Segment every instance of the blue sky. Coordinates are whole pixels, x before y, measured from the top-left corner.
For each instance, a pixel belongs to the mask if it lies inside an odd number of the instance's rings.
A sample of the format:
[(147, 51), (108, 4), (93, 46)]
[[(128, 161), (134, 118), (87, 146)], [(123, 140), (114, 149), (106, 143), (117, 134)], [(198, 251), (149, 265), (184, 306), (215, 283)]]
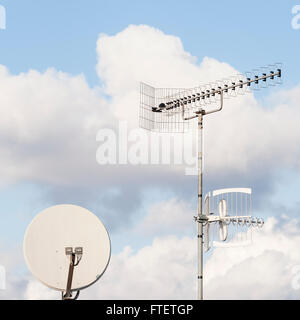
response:
[(32, 68), (42, 71), (51, 66), (72, 74), (84, 73), (91, 85), (97, 84), (99, 80), (95, 71), (96, 58), (95, 49), (95, 43), (99, 33), (106, 33), (112, 35), (122, 30), (130, 24), (146, 24), (158, 28), (166, 33), (180, 37), (186, 50), (201, 60), (205, 56), (210, 56), (222, 61), (226, 61), (239, 70), (243, 71), (256, 66), (258, 62), (265, 64), (272, 63), (277, 61), (285, 63), (285, 83), (289, 85), (297, 83), (298, 75), (295, 66), (299, 63), (297, 46), (299, 42), (299, 32), (291, 28), (292, 13), (291, 8), (296, 5), (297, 1), (214, 1), (194, 1), (176, 2), (168, 0), (160, 1), (79, 1), (18, 1), (10, 0), (1, 2), (7, 9), (7, 30), (0, 33), (1, 62), (7, 66), (14, 73), (24, 72)]
[[(260, 66), (276, 62), (283, 62), (283, 84), (278, 90), (291, 90), (299, 85), (300, 30), (294, 30), (291, 25), (292, 9), (300, 1), (232, 1), (173, 1), (169, 0), (159, 1), (75, 0), (54, 0), (32, 1), (0, 0), (0, 4), (6, 8), (6, 30), (0, 30), (0, 64), (6, 67), (12, 75), (26, 74), (30, 70), (35, 70), (43, 74), (50, 68), (69, 74), (72, 79), (81, 73), (86, 79), (90, 102), (100, 98), (112, 102), (102, 91), (99, 97), (98, 87), (104, 85), (105, 79), (100, 77), (97, 65), (99, 57), (96, 48), (99, 35), (105, 34), (113, 38), (130, 25), (146, 25), (160, 30), (165, 34), (180, 38), (185, 51), (197, 58), (197, 63), (201, 63), (204, 57), (209, 57), (228, 64), (241, 72)], [(150, 205), (173, 198), (184, 199), (193, 203), (192, 208), (196, 209), (196, 196), (193, 192), (197, 177), (184, 177), (184, 174), (167, 177), (161, 188), (156, 188), (156, 182), (151, 182), (144, 188), (142, 177), (133, 177), (129, 188), (121, 170), (116, 172), (112, 178), (113, 182), (105, 184), (86, 181), (83, 173), (81, 187), (79, 177), (73, 186), (71, 172), (66, 181), (51, 180), (51, 177), (44, 178), (43, 174), (29, 178), (25, 175), (15, 180), (1, 184), (0, 194), (2, 229), (0, 237), (0, 244), (20, 246), (28, 223), (41, 209), (59, 202), (69, 202), (85, 206), (99, 214), (112, 233), (113, 254), (121, 252), (126, 244), (137, 250), (151, 244), (156, 235), (140, 237), (136, 231), (126, 234), (127, 226), (139, 225)], [(300, 184), (299, 168), (295, 165), (279, 165), (277, 169), (260, 168), (259, 163), (250, 167), (258, 172), (244, 174), (240, 172), (230, 179), (225, 175), (220, 176), (220, 187), (250, 183), (254, 188), (254, 200), (256, 196), (257, 214), (266, 218), (284, 213), (294, 218), (299, 212), (298, 191)], [(273, 107), (275, 88), (254, 94), (263, 110)], [(97, 146), (93, 135), (91, 139), (93, 148), (88, 147), (81, 152), (86, 154), (87, 162), (94, 159)], [(31, 162), (26, 162), (28, 154), (42, 151), (26, 145), (20, 154), (24, 156), (24, 167)], [(219, 187), (215, 176), (207, 179), (205, 191)], [(19, 148), (21, 144), (11, 144), (11, 136), (3, 136), (3, 147)], [(183, 235), (192, 236), (194, 230), (184, 230)], [(150, 177), (152, 173), (145, 168), (145, 176)], [(9, 114), (10, 105), (2, 111)], [(45, 165), (40, 171), (46, 171), (50, 169)], [(76, 163), (76, 156), (70, 160)], [(102, 192), (107, 187), (109, 193)], [(97, 174), (102, 173), (98, 167)], [(181, 234), (177, 232), (179, 239)]]

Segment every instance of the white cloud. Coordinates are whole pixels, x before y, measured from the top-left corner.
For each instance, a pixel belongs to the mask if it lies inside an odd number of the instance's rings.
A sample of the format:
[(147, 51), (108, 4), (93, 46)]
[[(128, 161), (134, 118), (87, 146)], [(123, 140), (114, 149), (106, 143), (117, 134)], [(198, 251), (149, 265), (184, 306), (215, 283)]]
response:
[[(207, 57), (199, 63), (185, 50), (179, 38), (145, 25), (137, 26), (132, 25), (114, 36), (100, 35), (97, 44), (98, 63), (97, 68), (98, 74), (104, 86), (103, 90), (89, 87), (83, 76), (73, 76), (51, 69), (42, 74), (34, 70), (17, 75), (11, 75), (5, 67), (0, 67), (0, 82), (1, 86), (0, 105), (1, 115), (0, 124), (2, 169), (0, 173), (3, 181), (36, 181), (64, 186), (71, 185), (98, 185), (100, 180), (108, 182), (117, 170), (127, 182), (134, 174), (141, 179), (146, 173), (146, 167), (116, 166), (100, 167), (95, 161), (97, 146), (101, 143), (95, 142), (97, 130), (105, 127), (116, 128), (119, 119), (127, 120), (131, 129), (137, 127), (139, 102), (139, 81), (144, 81), (159, 86), (189, 87), (219, 79), (238, 72), (226, 63)], [(252, 94), (225, 101), (224, 110), (217, 115), (205, 117), (205, 167), (212, 177), (231, 172), (261, 177), (280, 165), (290, 168), (299, 166), (299, 148), (297, 142), (300, 136), (300, 131), (297, 121), (298, 116), (297, 100), (300, 95), (300, 87), (281, 92), (274, 104), (274, 108), (266, 109), (259, 105)], [(174, 173), (172, 166), (161, 167), (169, 181)], [(151, 179), (149, 183), (160, 180), (159, 175), (150, 175)], [(102, 90), (111, 95), (111, 99), (107, 100)], [(179, 173), (184, 180), (182, 166)], [(143, 179), (146, 183), (150, 179)]]
[[(103, 190), (130, 190), (130, 202), (142, 188), (153, 187), (181, 188), (185, 178), (182, 170), (175, 178), (179, 180), (174, 184), (174, 171), (172, 167), (165, 166), (158, 171), (137, 166), (98, 166), (95, 159), (97, 147), (96, 132), (103, 127), (115, 127), (119, 119), (128, 120), (131, 129), (137, 126), (139, 99), (139, 80), (157, 86), (190, 87), (222, 78), (237, 72), (234, 68), (207, 56), (200, 63), (184, 49), (180, 39), (148, 26), (131, 26), (114, 36), (100, 35), (97, 44), (98, 63), (97, 72), (103, 83), (105, 93), (111, 95), (111, 99), (106, 99), (101, 89), (89, 87), (83, 76), (73, 76), (51, 69), (42, 74), (34, 70), (17, 75), (11, 75), (4, 66), (0, 66), (0, 137), (1, 175), (2, 183), (23, 181), (38, 182), (61, 187), (76, 186), (89, 187), (87, 193), (96, 186), (102, 186), (101, 195)], [(284, 90), (273, 96), (274, 107), (266, 109), (257, 102), (252, 94), (225, 101), (224, 110), (216, 115), (205, 117), (205, 167), (211, 179), (225, 173), (241, 173), (249, 177), (256, 176), (264, 181), (265, 174), (274, 171), (279, 167), (299, 169), (299, 148), (300, 128), (298, 124), (299, 112), (300, 87)], [(195, 240), (190, 238), (179, 239), (174, 236), (156, 238), (152, 245), (135, 252), (125, 249), (122, 254), (113, 257), (109, 270), (101, 282), (90, 291), (95, 297), (138, 298), (194, 298), (191, 288), (195, 288)], [(251, 297), (251, 285), (255, 280), (260, 297), (293, 297), (297, 294), (290, 288), (289, 273), (285, 274), (280, 281), (272, 286), (270, 281), (285, 271), (284, 266), (298, 263), (299, 230), (285, 223), (282, 228), (268, 227), (264, 229), (252, 249), (217, 249), (207, 263), (207, 297)], [(186, 204), (172, 200), (152, 209), (144, 222), (152, 233), (155, 228), (155, 219), (166, 222), (171, 210), (183, 227), (189, 225), (180, 211), (190, 211)], [(38, 297), (40, 288), (31, 282), (27, 291), (27, 297)], [(226, 291), (230, 285), (233, 275), (242, 280), (231, 291), (231, 295)], [(124, 207), (125, 200), (118, 204), (114, 197), (107, 198), (110, 205)], [(271, 280), (265, 284), (264, 270), (272, 270), (268, 274)], [(258, 277), (251, 278), (246, 271)], [(167, 234), (166, 230), (160, 229), (161, 234)], [(244, 290), (249, 285), (249, 295)], [(278, 267), (272, 266), (279, 259)], [(280, 291), (276, 285), (285, 289)], [(117, 266), (123, 266), (124, 272)]]
[(20, 181), (24, 180), (45, 182), (49, 183), (68, 184), (68, 180), (84, 179), (87, 174), (91, 178), (92, 174), (89, 168), (96, 169), (95, 158), (95, 136), (99, 127), (106, 125), (110, 114), (104, 111), (108, 105), (95, 89), (89, 88), (83, 76), (72, 76), (50, 69), (42, 74), (36, 71), (30, 71), (26, 74), (10, 75), (3, 65), (0, 69), (0, 82), (3, 92), (0, 96), (1, 116), (0, 122), (1, 150), (2, 165), (1, 170), (2, 181)]
[(265, 170), (273, 170), (279, 166), (283, 166), (290, 169), (299, 168), (299, 153), (300, 151), (298, 141), (300, 137), (300, 130), (297, 121), (300, 115), (296, 97), (300, 98), (300, 86), (291, 90), (284, 90), (274, 96), (278, 99), (273, 98), (274, 104), (274, 108), (265, 108), (257, 103), (252, 97), (245, 97), (237, 104), (228, 100), (225, 104), (224, 110), (218, 115), (213, 118), (207, 117), (207, 129), (205, 138), (207, 154), (206, 165), (212, 170), (222, 171), (226, 168), (234, 168), (244, 173), (255, 172), (260, 175)]
[(52, 290), (47, 287), (37, 280), (33, 279), (34, 280), (29, 281), (26, 287), (26, 290), (24, 294), (24, 299), (29, 300), (56, 300), (61, 299), (61, 293), (58, 291)]
[(226, 63), (222, 63), (212, 58), (205, 57), (199, 66), (196, 58), (184, 50), (181, 40), (177, 37), (172, 35), (166, 35), (161, 31), (152, 27), (144, 25), (136, 26), (131, 24), (129, 27), (114, 36), (110, 36), (103, 34), (100, 35), (97, 43), (98, 60), (97, 69), (99, 77), (104, 80), (106, 92), (113, 96), (113, 110), (118, 118), (126, 119), (133, 126), (138, 126), (139, 90), (139, 83), (142, 81), (153, 85), (157, 87), (175, 87), (190, 88), (202, 82), (208, 82), (234, 74), (236, 71)]
[[(206, 259), (204, 270), (204, 293), (205, 299), (299, 299), (299, 278), (300, 254), (298, 248), (300, 244), (300, 232), (298, 220), (291, 221), (283, 216), (280, 220), (269, 217), (263, 229), (257, 229), (253, 234), (253, 245), (245, 247), (215, 248)], [(104, 276), (94, 285), (82, 291), (80, 295), (81, 299), (196, 299), (196, 237), (178, 237), (169, 235), (156, 237), (151, 244), (136, 251), (126, 244), (120, 254), (114, 254)], [(9, 290), (5, 292), (5, 299), (60, 299), (60, 294), (46, 287), (31, 277), (21, 277), (17, 278), (10, 276), (8, 286)]]
[(195, 258), (194, 253), (196, 249), (194, 241), (187, 237), (180, 239), (174, 236), (168, 236), (161, 238), (156, 238), (150, 246), (146, 246), (135, 253), (129, 247), (125, 247), (123, 251), (118, 255), (113, 255), (110, 265), (102, 279), (96, 285), (85, 292), (83, 291), (81, 296), (84, 300), (86, 298), (101, 299), (184, 299), (193, 298), (193, 294), (195, 290), (195, 285), (192, 280), (195, 279)]
[[(204, 287), (206, 299), (297, 299), (300, 293), (291, 286), (296, 276), (293, 272), (293, 268), (300, 264), (300, 254), (298, 248), (300, 244), (300, 229), (295, 233), (294, 226), (284, 219), (280, 222), (274, 218), (270, 218), (263, 229), (257, 229), (253, 236), (253, 245), (245, 247), (215, 248), (205, 265), (204, 275), (205, 283)], [(194, 299), (196, 295), (196, 239), (187, 237), (180, 239), (174, 236), (155, 238), (152, 244), (136, 252), (127, 247), (118, 255), (114, 255), (105, 276), (93, 287), (82, 293), (82, 298), (105, 299)]]
[(151, 205), (148, 210), (147, 214), (142, 220), (135, 228), (136, 232), (141, 235), (164, 235), (169, 234), (175, 235), (179, 233), (184, 234), (191, 231), (191, 226), (193, 226), (193, 218), (196, 214), (192, 208), (191, 205), (184, 201), (173, 198), (172, 199)]
[[(206, 57), (200, 63), (185, 50), (179, 38), (171, 35), (167, 35), (157, 29), (145, 25), (137, 26), (132, 25), (115, 35), (111, 36), (101, 34), (97, 43), (97, 51), (99, 59), (97, 69), (99, 77), (104, 80), (106, 92), (113, 97), (111, 105), (116, 117), (122, 119), (126, 119), (132, 127), (138, 126), (137, 120), (139, 103), (139, 82), (142, 81), (158, 87), (193, 87), (202, 83), (207, 83), (234, 75), (240, 72), (227, 64), (218, 61), (212, 58)], [(265, 171), (269, 172), (280, 165), (292, 168), (299, 166), (299, 145), (300, 131), (297, 121), (300, 112), (297, 104), (300, 94), (300, 86), (290, 90), (282, 91), (273, 98), (273, 107), (268, 109), (258, 103), (252, 93), (225, 101), (224, 108), (219, 114), (207, 116), (204, 121), (205, 133), (205, 164), (208, 171), (217, 175), (221, 173), (232, 171), (250, 175), (256, 174), (261, 176)]]

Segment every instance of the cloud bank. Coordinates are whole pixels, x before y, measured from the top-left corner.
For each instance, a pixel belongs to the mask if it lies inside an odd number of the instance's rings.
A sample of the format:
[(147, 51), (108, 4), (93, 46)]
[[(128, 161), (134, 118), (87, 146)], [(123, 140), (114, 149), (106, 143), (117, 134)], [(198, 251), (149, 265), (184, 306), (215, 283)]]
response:
[[(185, 51), (179, 38), (145, 25), (137, 26), (132, 25), (114, 36), (100, 35), (97, 44), (98, 65), (97, 71), (103, 87), (90, 88), (83, 75), (73, 76), (51, 69), (43, 73), (32, 70), (18, 75), (11, 75), (3, 65), (0, 69), (0, 84), (3, 89), (0, 94), (1, 124), (1, 156), (3, 163), (1, 174), (3, 183), (7, 182), (32, 181), (66, 187), (71, 185), (100, 186), (109, 183), (114, 186), (120, 182), (113, 174), (116, 170), (122, 177), (123, 184), (135, 176), (145, 175), (150, 179), (149, 184), (158, 186), (161, 180), (159, 175), (153, 177), (151, 168), (129, 165), (101, 167), (95, 160), (97, 148), (101, 142), (95, 141), (98, 130), (102, 128), (117, 128), (118, 120), (127, 120), (130, 129), (138, 127), (139, 89), (139, 82), (143, 81), (159, 87), (191, 87), (238, 73), (235, 69), (226, 63), (207, 57), (198, 63), (195, 57)], [(258, 176), (262, 180), (265, 174), (273, 171), (279, 165), (290, 168), (299, 168), (299, 147), (297, 143), (300, 135), (300, 130), (297, 121), (299, 110), (296, 105), (300, 95), (300, 86), (290, 90), (282, 91), (272, 97), (274, 103), (272, 108), (265, 108), (257, 102), (252, 94), (226, 101), (222, 112), (213, 116), (207, 116), (205, 120), (205, 167), (210, 174), (207, 179), (213, 179), (221, 174), (234, 175)], [(169, 181), (174, 173), (174, 169), (164, 165), (161, 170)], [(134, 177), (138, 184), (142, 180)], [(179, 176), (183, 176), (181, 169)]]
[[(148, 26), (131, 26), (112, 36), (101, 34), (97, 42), (98, 62), (96, 68), (101, 84), (93, 89), (88, 85), (83, 75), (73, 76), (51, 68), (43, 73), (33, 70), (13, 76), (5, 66), (0, 66), (0, 147), (2, 187), (8, 184), (28, 183), (43, 186), (47, 189), (46, 203), (70, 202), (86, 206), (99, 215), (111, 230), (131, 225), (130, 232), (141, 232), (156, 237), (150, 244), (136, 251), (130, 246), (125, 246), (122, 252), (113, 256), (109, 269), (99, 284), (84, 292), (83, 297), (98, 298), (131, 299), (136, 298), (177, 299), (194, 298), (196, 269), (195, 240), (190, 233), (189, 224), (182, 212), (192, 215), (193, 207), (182, 199), (193, 199), (196, 178), (186, 178), (182, 167), (159, 165), (153, 166), (129, 165), (100, 166), (96, 160), (96, 152), (101, 142), (96, 140), (98, 130), (105, 128), (117, 129), (119, 120), (127, 121), (129, 130), (138, 127), (139, 82), (143, 81), (158, 87), (190, 87), (240, 73), (226, 63), (207, 56), (200, 62), (185, 50), (180, 39)], [(226, 101), (223, 111), (212, 117), (207, 116), (205, 120), (205, 166), (207, 186), (220, 187), (248, 184), (264, 196), (274, 188), (278, 168), (299, 171), (299, 145), (300, 131), (298, 123), (299, 111), (300, 86), (287, 90), (281, 90), (269, 96), (269, 103), (272, 107), (267, 108), (251, 94)], [(206, 298), (296, 298), (298, 293), (291, 286), (292, 277), (288, 267), (298, 264), (299, 229), (285, 220), (281, 226), (274, 217), (257, 236), (252, 248), (216, 249), (206, 263)], [(27, 277), (18, 280), (9, 276), (8, 290), (5, 294), (11, 297), (36, 298), (51, 298), (55, 295)], [(171, 195), (171, 200), (143, 208), (146, 193), (149, 201), (149, 190), (156, 190), (162, 198)], [(140, 224), (134, 225), (134, 217), (139, 210), (143, 210)], [(14, 289), (19, 287), (26, 293), (22, 294)], [(182, 230), (186, 233), (184, 237), (177, 237)]]
[[(205, 299), (298, 299), (300, 284), (300, 256), (298, 248), (300, 244), (300, 238), (299, 221), (295, 220), (291, 222), (284, 215), (281, 219), (269, 218), (264, 228), (255, 230), (253, 234), (253, 245), (245, 247), (214, 248), (211, 254), (207, 257), (204, 269), (204, 285)], [(127, 245), (119, 254), (113, 255), (108, 269), (103, 277), (93, 286), (81, 292), (81, 299), (196, 299), (196, 238), (187, 236), (179, 237), (174, 235), (162, 236), (156, 236), (151, 244), (135, 251)], [(59, 293), (46, 288), (36, 280), (27, 279), (22, 298), (27, 299), (60, 299)]]

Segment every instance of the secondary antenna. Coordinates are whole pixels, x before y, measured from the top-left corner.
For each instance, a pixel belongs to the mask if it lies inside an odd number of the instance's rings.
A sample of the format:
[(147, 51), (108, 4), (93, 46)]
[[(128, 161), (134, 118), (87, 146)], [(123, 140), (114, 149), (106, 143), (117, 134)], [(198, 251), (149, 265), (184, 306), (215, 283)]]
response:
[[(252, 240), (251, 229), (255, 227), (262, 227), (264, 223), (263, 218), (254, 218), (252, 215), (252, 192), (251, 188), (230, 188), (226, 189), (221, 189), (210, 192), (205, 196), (204, 205), (204, 214), (206, 217), (206, 221), (204, 224), (203, 239), (204, 237), (204, 251), (207, 252), (211, 247), (211, 227), (217, 227), (219, 241), (213, 241), (214, 246), (219, 247), (242, 245), (246, 245), (250, 244)], [(226, 240), (230, 244), (223, 244)], [(195, 217), (196, 222), (199, 217)], [(231, 230), (228, 226), (232, 226)]]
[[(251, 72), (247, 72), (243, 75), (239, 74), (228, 78), (204, 85), (189, 89), (171, 88), (157, 89), (141, 82), (140, 89), (140, 127), (149, 130), (159, 132), (183, 132), (188, 130), (188, 121), (197, 118), (198, 120), (198, 214), (195, 220), (197, 222), (198, 236), (198, 299), (203, 300), (203, 230), (204, 226), (209, 226), (212, 221), (204, 214), (202, 209), (203, 171), (202, 165), (203, 161), (203, 116), (221, 111), (224, 103), (224, 99), (239, 96), (251, 91), (250, 89), (257, 90), (278, 84), (281, 84), (281, 72), (282, 66), (279, 62), (275, 64), (255, 69)], [(220, 202), (220, 211), (216, 221), (218, 221), (220, 226), (220, 234), (222, 242), (227, 239), (227, 223), (230, 222), (234, 223), (239, 222), (238, 217), (226, 218), (226, 200)], [(214, 108), (209, 108), (210, 105), (218, 105)]]

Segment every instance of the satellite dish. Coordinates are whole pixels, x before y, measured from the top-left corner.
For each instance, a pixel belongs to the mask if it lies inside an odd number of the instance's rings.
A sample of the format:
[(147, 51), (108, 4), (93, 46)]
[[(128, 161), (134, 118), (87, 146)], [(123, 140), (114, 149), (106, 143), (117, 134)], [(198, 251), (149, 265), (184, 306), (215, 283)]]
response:
[(84, 208), (73, 205), (56, 205), (40, 212), (32, 221), (28, 227), (25, 234), (23, 246), (24, 255), (27, 266), (34, 276), (44, 284), (53, 289), (67, 293), (62, 297), (70, 298), (73, 291), (79, 291), (92, 285), (102, 276), (106, 269), (110, 260), (111, 250), (109, 235), (99, 218), (91, 212)]
[[(219, 236), (221, 241), (225, 241), (227, 239), (228, 231), (228, 227), (225, 221), (219, 221)], [(227, 204), (225, 200), (223, 199), (219, 201), (218, 207), (219, 215), (221, 219), (227, 216)]]

